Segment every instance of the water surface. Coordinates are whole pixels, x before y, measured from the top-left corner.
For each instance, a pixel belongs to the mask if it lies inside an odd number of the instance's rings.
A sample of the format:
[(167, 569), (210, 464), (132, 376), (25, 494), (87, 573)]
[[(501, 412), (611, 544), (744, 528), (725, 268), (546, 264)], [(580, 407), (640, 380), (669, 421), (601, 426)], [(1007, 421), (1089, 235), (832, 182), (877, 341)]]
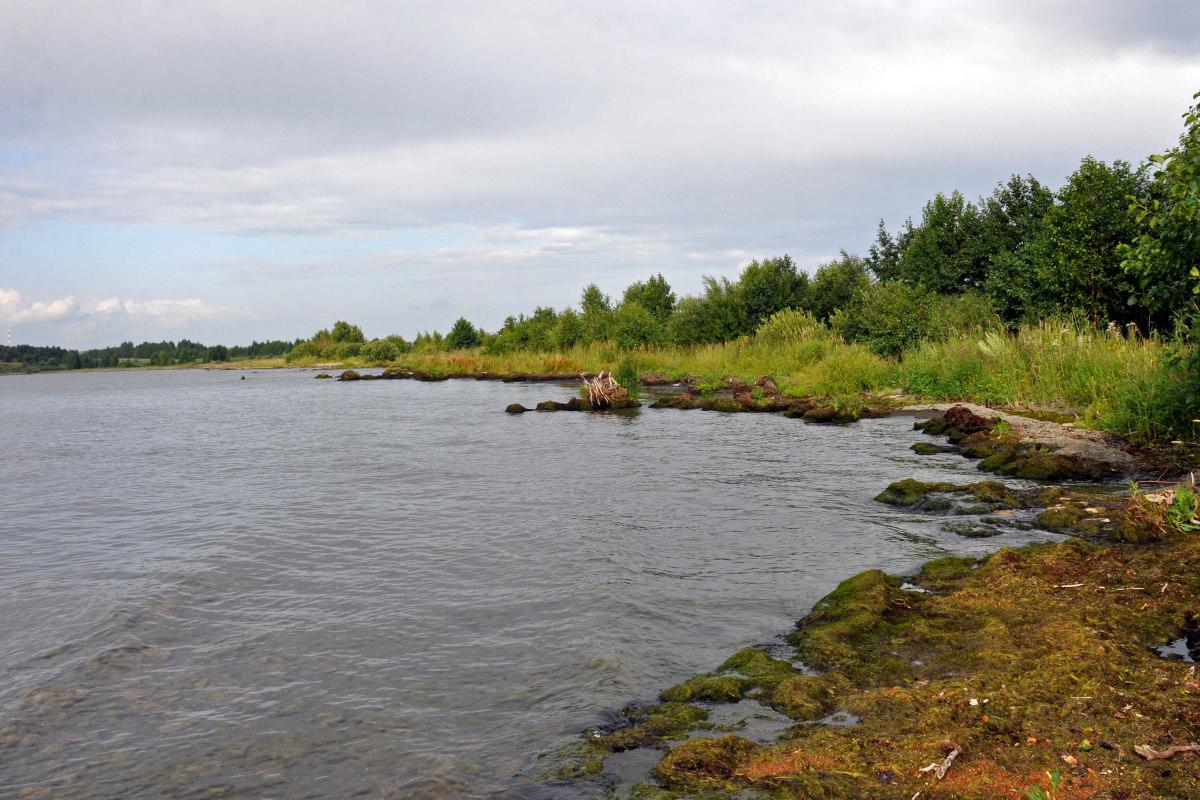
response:
[[(246, 373), (177, 371), (54, 374), (0, 378), (0, 589), (0, 797), (135, 798), (236, 796), (282, 798), (533, 797), (542, 791), (529, 782), (533, 760), (628, 702), (651, 699), (661, 688), (715, 666), (738, 647), (774, 641), (842, 578), (871, 566), (902, 574), (945, 552), (980, 553), (1023, 541), (1014, 534), (979, 542), (944, 532), (941, 520), (894, 511), (870, 499), (898, 477), (974, 481), (974, 464), (952, 455), (915, 457), (910, 418), (870, 420), (844, 427), (809, 425), (777, 416), (645, 410), (636, 416), (502, 413), (505, 404), (567, 398), (567, 388), (463, 381), (336, 383), (291, 370)], [(602, 787), (554, 791), (603, 796)]]

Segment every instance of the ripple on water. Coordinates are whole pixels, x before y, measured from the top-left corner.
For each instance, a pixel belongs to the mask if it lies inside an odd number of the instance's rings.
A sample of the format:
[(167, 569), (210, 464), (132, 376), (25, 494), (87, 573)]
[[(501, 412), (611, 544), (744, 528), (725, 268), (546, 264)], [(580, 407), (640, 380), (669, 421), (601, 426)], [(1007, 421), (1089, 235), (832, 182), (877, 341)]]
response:
[(881, 509), (870, 499), (895, 478), (968, 481), (974, 465), (957, 459), (910, 459), (911, 421), (882, 418), (844, 427), (805, 425), (773, 416), (646, 411), (633, 417), (504, 413), (505, 404), (568, 396), (569, 388), (481, 382), (336, 384), (294, 370), (254, 374), (180, 371), (21, 376), (0, 380), (0, 450), (23, 455), (0, 463), (6, 503), (0, 598), (0, 794), (61, 799), (219, 794), (272, 797), (603, 797), (602, 787), (537, 786), (527, 776), (533, 759), (628, 703), (652, 700), (662, 688), (713, 668), (738, 648), (777, 637), (846, 575), (875, 566), (903, 574), (931, 557), (1029, 541), (1031, 534), (1009, 534), (984, 546), (941, 531), (939, 519)]

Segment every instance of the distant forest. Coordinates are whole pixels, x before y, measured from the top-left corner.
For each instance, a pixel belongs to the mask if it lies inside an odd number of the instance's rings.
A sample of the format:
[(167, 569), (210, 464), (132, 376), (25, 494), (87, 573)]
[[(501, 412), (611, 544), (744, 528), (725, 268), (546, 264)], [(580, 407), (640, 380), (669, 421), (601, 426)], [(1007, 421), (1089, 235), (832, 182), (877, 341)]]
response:
[(244, 346), (207, 345), (186, 339), (177, 341), (144, 342), (138, 345), (129, 340), (113, 347), (84, 350), (70, 350), (59, 347), (45, 347), (26, 345), (0, 346), (0, 371), (22, 372), (90, 368), (107, 368), (148, 365), (162, 366), (176, 364), (205, 363), (252, 358), (286, 356), (297, 342), (277, 340), (260, 342), (256, 341)]

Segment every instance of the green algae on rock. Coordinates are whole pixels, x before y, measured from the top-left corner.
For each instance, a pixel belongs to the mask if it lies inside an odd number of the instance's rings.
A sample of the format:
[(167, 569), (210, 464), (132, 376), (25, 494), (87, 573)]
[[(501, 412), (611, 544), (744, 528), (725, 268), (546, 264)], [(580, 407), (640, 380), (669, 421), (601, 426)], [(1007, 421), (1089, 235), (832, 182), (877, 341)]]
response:
[(961, 488), (956, 484), (945, 482), (922, 482), (912, 478), (907, 478), (892, 483), (878, 495), (874, 499), (878, 502), (896, 506), (912, 506), (929, 494), (935, 492), (953, 492)]
[(733, 734), (715, 739), (693, 739), (671, 749), (655, 768), (655, 773), (670, 788), (677, 788), (690, 790), (712, 788), (740, 788), (733, 781), (740, 769), (762, 750), (761, 746)]
[(748, 678), (732, 675), (696, 676), (661, 693), (661, 699), (665, 702), (682, 702), (705, 701), (719, 703), (733, 703), (743, 698), (748, 690), (754, 686), (754, 682)]

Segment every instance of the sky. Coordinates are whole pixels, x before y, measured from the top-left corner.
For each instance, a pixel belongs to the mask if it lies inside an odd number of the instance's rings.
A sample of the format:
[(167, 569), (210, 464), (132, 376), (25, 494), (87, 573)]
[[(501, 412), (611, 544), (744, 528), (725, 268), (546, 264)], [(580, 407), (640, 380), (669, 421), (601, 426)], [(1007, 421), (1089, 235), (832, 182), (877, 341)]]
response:
[(749, 259), (788, 253), (809, 272), (842, 250), (865, 253), (881, 217), (895, 227), (941, 190), (979, 197), (1012, 173), (1029, 173), (1057, 187), (1086, 154), (1136, 163), (1175, 144), (1200, 79), (1200, 4), (1190, 0), (811, 2), (364, 2), (81, 1), (66, 3), (0, 3), (0, 318), (16, 342), (81, 347), (183, 337), (224, 344), (304, 336), (341, 318), (358, 323), (370, 337), (448, 328), (459, 315), (493, 330), (511, 313), (574, 304), (589, 281), (618, 296), (630, 282), (661, 272), (679, 293), (696, 293), (705, 274), (734, 275)]

